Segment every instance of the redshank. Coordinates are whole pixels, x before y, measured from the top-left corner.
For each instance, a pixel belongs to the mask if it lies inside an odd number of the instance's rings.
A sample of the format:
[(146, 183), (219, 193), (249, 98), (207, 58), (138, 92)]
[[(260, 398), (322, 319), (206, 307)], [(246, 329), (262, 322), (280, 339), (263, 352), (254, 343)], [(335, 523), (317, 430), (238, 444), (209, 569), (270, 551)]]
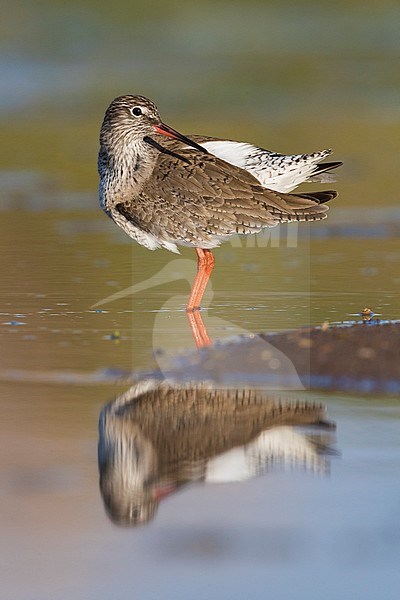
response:
[[(325, 407), (317, 403), (282, 400), (259, 389), (245, 388), (219, 389), (205, 383), (171, 384), (144, 378), (103, 408), (99, 420), (98, 460), (100, 479), (100, 490), (108, 516), (115, 523), (121, 526), (146, 524), (153, 519), (161, 501), (192, 483), (238, 482), (288, 466), (321, 474), (326, 473), (333, 450), (335, 424), (327, 419)], [(309, 427), (317, 428), (315, 434), (310, 434)]]
[(255, 234), (265, 228), (292, 221), (312, 221), (326, 218), (328, 208), (325, 203), (337, 196), (336, 191), (323, 191), (295, 194), (288, 193), (302, 182), (326, 177), (325, 173), (342, 164), (338, 162), (318, 164), (332, 151), (328, 150), (307, 154), (286, 156), (244, 143), (199, 136), (185, 136), (162, 122), (157, 108), (153, 102), (142, 96), (125, 95), (115, 98), (107, 109), (101, 129), (98, 168), (100, 178), (99, 193), (101, 207), (129, 236), (148, 249), (164, 248), (179, 253), (178, 246), (193, 247), (197, 252), (198, 269), (187, 306), (188, 313), (198, 310), (214, 264), (212, 249), (236, 234)]

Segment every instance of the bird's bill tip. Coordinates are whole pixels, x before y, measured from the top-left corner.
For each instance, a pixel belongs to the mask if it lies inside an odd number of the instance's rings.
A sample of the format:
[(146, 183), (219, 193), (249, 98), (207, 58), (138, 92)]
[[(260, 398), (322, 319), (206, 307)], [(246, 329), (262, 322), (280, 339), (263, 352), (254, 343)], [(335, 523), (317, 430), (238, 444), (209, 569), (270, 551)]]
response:
[(204, 153), (207, 153), (206, 149), (201, 146), (187, 137), (162, 122), (153, 125), (156, 132), (162, 135), (175, 139), (184, 143)]

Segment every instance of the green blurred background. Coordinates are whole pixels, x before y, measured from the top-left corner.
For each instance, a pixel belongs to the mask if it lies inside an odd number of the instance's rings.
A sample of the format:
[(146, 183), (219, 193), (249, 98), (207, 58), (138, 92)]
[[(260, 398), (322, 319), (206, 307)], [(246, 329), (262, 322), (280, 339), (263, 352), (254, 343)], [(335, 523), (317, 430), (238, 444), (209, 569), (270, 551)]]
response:
[(122, 93), (141, 93), (157, 101), (164, 120), (185, 131), (246, 139), (282, 152), (302, 152), (333, 146), (336, 157), (346, 161), (345, 175), (340, 178), (346, 188), (346, 205), (396, 204), (397, 200), (396, 162), (399, 133), (399, 4), (390, 0), (321, 2), (259, 1), (234, 2), (134, 1), (32, 1), (5, 2), (0, 27), (1, 67), (1, 88), (0, 115), (3, 141), (0, 150), (3, 169), (35, 171), (49, 182), (66, 190), (93, 191), (97, 184), (95, 165), (99, 124), (110, 99)]

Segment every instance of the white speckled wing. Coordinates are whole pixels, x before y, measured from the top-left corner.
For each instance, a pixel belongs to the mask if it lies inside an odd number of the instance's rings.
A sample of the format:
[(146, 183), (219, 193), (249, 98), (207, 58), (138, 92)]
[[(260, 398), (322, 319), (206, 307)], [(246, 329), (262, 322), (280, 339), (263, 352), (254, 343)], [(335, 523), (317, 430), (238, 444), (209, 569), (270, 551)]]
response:
[(202, 141), (202, 146), (207, 149), (210, 153), (231, 164), (239, 167), (251, 173), (265, 187), (272, 190), (286, 193), (291, 191), (304, 182), (310, 180), (317, 170), (317, 165), (331, 153), (330, 149), (308, 154), (294, 155), (284, 155), (257, 147), (247, 143), (223, 140)]

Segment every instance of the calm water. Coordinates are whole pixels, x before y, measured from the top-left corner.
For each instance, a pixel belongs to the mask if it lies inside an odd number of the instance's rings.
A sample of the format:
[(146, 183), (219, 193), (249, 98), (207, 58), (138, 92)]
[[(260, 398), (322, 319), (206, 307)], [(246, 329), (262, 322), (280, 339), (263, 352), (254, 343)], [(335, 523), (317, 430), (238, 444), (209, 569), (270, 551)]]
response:
[(203, 317), (209, 336), (217, 341), (239, 333), (250, 334), (353, 319), (366, 305), (388, 319), (399, 319), (400, 261), (398, 191), (398, 7), (390, 1), (375, 3), (340, 2), (329, 8), (311, 1), (298, 8), (284, 2), (229, 4), (152, 3), (151, 8), (131, 2), (77, 3), (13, 3), (3, 11), (0, 118), (4, 142), (0, 149), (0, 365), (2, 534), (1, 565), (2, 597), (13, 600), (192, 599), (293, 598), (362, 599), (399, 598), (400, 486), (398, 482), (400, 409), (398, 398), (361, 397), (293, 391), (270, 396), (273, 402), (323, 403), (338, 430), (300, 427), (301, 423), (272, 424), (249, 402), (253, 421), (240, 421), (240, 411), (208, 400), (204, 430), (197, 419), (198, 400), (178, 414), (162, 405), (152, 417), (120, 412), (112, 434), (127, 458), (122, 468), (109, 450), (106, 461), (114, 495), (124, 477), (133, 482), (134, 492), (154, 495), (158, 509), (142, 499), (130, 513), (138, 517), (147, 506), (148, 524), (123, 528), (110, 521), (99, 486), (97, 454), (99, 417), (104, 409), (131, 398), (134, 378), (164, 367), (166, 357), (195, 348), (183, 307), (195, 272), (194, 252), (185, 249), (180, 257), (161, 251), (152, 253), (132, 243), (97, 208), (96, 152), (99, 125), (109, 99), (122, 92), (145, 93), (159, 103), (165, 121), (181, 130), (244, 139), (287, 153), (334, 146), (334, 158), (346, 162), (334, 187), (340, 191), (326, 222), (276, 230), (269, 236), (236, 240), (216, 250), (216, 269), (206, 296)]
[[(211, 483), (195, 477), (193, 483), (161, 500), (156, 516), (147, 525), (121, 529), (106, 516), (99, 489), (97, 461), (97, 422), (104, 405), (129, 389), (129, 382), (117, 381), (130, 373), (163, 367), (163, 350), (172, 353), (194, 347), (183, 306), (195, 265), (189, 252), (176, 259), (163, 252), (150, 253), (126, 242), (100, 214), (19, 212), (19, 231), (30, 250), (16, 246), (11, 232), (17, 230), (16, 214), (1, 214), (10, 238), (2, 237), (0, 253), (4, 261), (2, 287), (4, 300), (1, 317), (1, 473), (3, 496), (3, 592), (7, 598), (132, 598), (236, 598), (290, 597), (295, 582), (300, 597), (352, 598), (361, 592), (364, 598), (386, 597), (395, 599), (399, 588), (398, 559), (400, 542), (398, 465), (400, 457), (398, 430), (400, 408), (397, 399), (351, 397), (294, 391), (289, 399), (327, 404), (329, 418), (337, 422), (336, 455), (328, 459), (330, 475), (301, 464), (295, 459), (265, 469), (230, 482), (231, 461), (218, 463), (229, 482)], [(368, 304), (388, 318), (397, 318), (399, 243), (393, 239), (374, 240), (333, 237), (312, 239), (300, 237), (297, 248), (252, 248), (227, 246), (217, 251), (218, 265), (209, 295), (210, 308), (202, 315), (212, 338), (224, 339), (235, 333), (285, 329), (328, 320), (345, 320)], [(160, 284), (106, 303), (108, 296), (154, 277)], [(102, 309), (91, 308), (101, 300)], [(164, 417), (157, 413), (156, 424)]]

